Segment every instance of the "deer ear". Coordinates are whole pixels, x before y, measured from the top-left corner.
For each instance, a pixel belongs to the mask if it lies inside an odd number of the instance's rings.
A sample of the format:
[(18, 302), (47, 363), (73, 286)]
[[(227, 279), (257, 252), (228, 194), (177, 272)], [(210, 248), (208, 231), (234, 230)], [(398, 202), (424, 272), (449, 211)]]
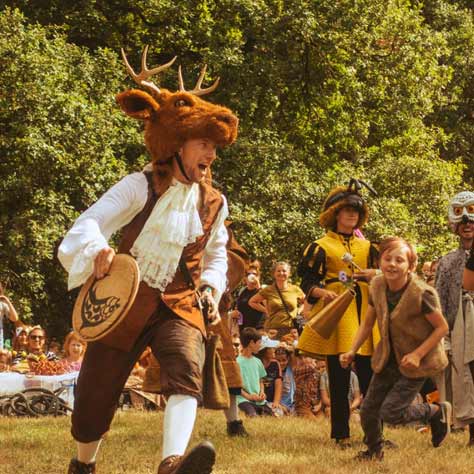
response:
[(120, 106), (123, 112), (132, 117), (137, 119), (144, 120), (150, 119), (155, 112), (159, 110), (160, 106), (151, 95), (143, 91), (132, 89), (121, 93), (116, 96), (116, 100)]

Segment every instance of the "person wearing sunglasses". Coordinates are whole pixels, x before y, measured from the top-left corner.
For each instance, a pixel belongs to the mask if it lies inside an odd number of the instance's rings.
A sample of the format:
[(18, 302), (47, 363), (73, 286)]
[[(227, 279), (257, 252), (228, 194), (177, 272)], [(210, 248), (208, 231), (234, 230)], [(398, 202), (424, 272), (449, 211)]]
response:
[(28, 372), (30, 368), (29, 365), (30, 362), (37, 362), (43, 360), (58, 360), (58, 357), (52, 352), (45, 352), (46, 334), (45, 330), (41, 326), (37, 325), (32, 327), (28, 334), (28, 340), (26, 350), (18, 352), (12, 362), (12, 371)]

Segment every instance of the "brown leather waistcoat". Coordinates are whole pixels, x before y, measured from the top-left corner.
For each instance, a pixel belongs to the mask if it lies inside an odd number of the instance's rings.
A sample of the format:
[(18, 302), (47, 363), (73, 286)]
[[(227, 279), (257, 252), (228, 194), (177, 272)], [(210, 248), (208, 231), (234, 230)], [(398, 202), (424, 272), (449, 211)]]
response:
[[(198, 328), (205, 335), (205, 328), (202, 316), (197, 305), (195, 290), (180, 270), (178, 269), (173, 280), (166, 288), (164, 293), (148, 286), (145, 282), (141, 281), (136, 298), (127, 316), (117, 327), (100, 341), (106, 345), (129, 352), (151, 316), (157, 309), (161, 301), (177, 315)], [(195, 285), (198, 286), (202, 269), (202, 258), (214, 223), (223, 204), (222, 196), (218, 191), (208, 184), (200, 184), (201, 203), (199, 212), (204, 234), (193, 243), (184, 247), (182, 256)], [(149, 183), (147, 201), (144, 207), (122, 231), (122, 238), (118, 249), (118, 253), (129, 253), (136, 239), (140, 233), (153, 209), (158, 198), (152, 187), (151, 174), (146, 174)]]

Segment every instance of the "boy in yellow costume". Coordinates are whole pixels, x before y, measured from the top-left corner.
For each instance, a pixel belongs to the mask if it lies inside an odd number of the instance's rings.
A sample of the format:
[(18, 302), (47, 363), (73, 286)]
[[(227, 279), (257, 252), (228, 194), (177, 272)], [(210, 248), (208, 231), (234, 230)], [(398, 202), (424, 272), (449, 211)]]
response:
[[(327, 360), (331, 405), (331, 436), (341, 448), (348, 447), (350, 435), (349, 423), (350, 411), (348, 399), (350, 380), (350, 370), (342, 368), (339, 362), (339, 354), (350, 350), (351, 342), (366, 314), (368, 303), (368, 282), (376, 273), (378, 253), (376, 247), (369, 241), (354, 235), (354, 231), (363, 227), (368, 218), (368, 208), (360, 193), (360, 183), (352, 179), (349, 186), (337, 187), (330, 192), (325, 201), (319, 219), (320, 223), (326, 230), (326, 235), (307, 246), (298, 268), (298, 273), (302, 279), (301, 287), (307, 296), (308, 303), (312, 304), (311, 317), (348, 288), (344, 283), (350, 279), (354, 280), (355, 297), (328, 340), (324, 339), (309, 327), (305, 327), (305, 336), (311, 338), (311, 351), (313, 355), (325, 356)], [(373, 335), (362, 345), (355, 358), (355, 363), (361, 391), (365, 395), (371, 378), (370, 357), (379, 337), (375, 329)]]

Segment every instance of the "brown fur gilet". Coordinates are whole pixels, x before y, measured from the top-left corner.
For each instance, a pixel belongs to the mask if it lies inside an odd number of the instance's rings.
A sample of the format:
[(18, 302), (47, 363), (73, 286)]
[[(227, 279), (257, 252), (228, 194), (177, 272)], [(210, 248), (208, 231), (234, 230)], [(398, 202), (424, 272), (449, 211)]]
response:
[(394, 352), (401, 374), (409, 378), (431, 377), (445, 368), (448, 362), (441, 340), (421, 361), (418, 369), (400, 367), (400, 361), (405, 355), (413, 351), (423, 343), (433, 331), (433, 327), (422, 313), (422, 296), (425, 291), (429, 291), (436, 296), (437, 311), (441, 312), (438, 296), (436, 290), (417, 277), (413, 276), (395, 308), (389, 313), (386, 296), (387, 284), (384, 276), (380, 275), (372, 280), (370, 287), (371, 298), (376, 312), (381, 339), (372, 356), (372, 368), (375, 373), (381, 373), (389, 358), (390, 351)]

